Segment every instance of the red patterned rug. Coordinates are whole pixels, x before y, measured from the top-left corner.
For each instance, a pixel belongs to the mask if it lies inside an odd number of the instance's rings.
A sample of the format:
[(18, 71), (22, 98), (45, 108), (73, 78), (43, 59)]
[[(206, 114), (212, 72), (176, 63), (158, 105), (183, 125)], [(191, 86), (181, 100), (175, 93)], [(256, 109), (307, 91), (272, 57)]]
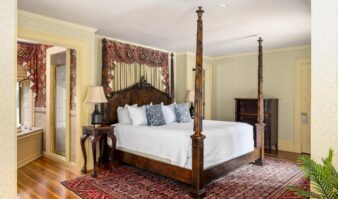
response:
[[(264, 167), (253, 165), (246, 165), (210, 183), (206, 187), (207, 198), (213, 199), (222, 198), (265, 199), (294, 199), (299, 198), (294, 195), (294, 193), (287, 190), (287, 186), (293, 185), (309, 190), (309, 181), (304, 179), (304, 175), (294, 162), (292, 162), (268, 158), (267, 163)], [(129, 166), (121, 166), (113, 172), (106, 171), (99, 173), (96, 180), (88, 175), (84, 175), (77, 178), (62, 182), (63, 185), (74, 192), (82, 198), (116, 199), (129, 198), (189, 198), (189, 186), (171, 179)]]

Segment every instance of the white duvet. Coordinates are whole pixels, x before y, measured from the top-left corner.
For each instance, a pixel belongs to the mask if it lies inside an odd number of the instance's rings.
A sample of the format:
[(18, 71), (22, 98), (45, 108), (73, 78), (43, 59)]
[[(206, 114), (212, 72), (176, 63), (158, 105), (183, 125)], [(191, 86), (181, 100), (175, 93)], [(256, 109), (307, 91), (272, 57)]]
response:
[[(168, 160), (170, 164), (191, 169), (191, 139), (190, 137), (193, 133), (193, 122), (185, 123), (178, 123), (174, 122), (163, 126), (152, 127), (146, 126), (135, 126), (128, 124), (114, 124), (115, 128), (115, 134), (117, 138), (117, 149), (124, 149), (160, 159)], [(215, 121), (203, 120), (203, 133), (206, 137), (204, 141), (204, 168), (207, 168), (248, 153), (254, 150), (253, 130), (253, 126), (243, 123), (235, 122)]]

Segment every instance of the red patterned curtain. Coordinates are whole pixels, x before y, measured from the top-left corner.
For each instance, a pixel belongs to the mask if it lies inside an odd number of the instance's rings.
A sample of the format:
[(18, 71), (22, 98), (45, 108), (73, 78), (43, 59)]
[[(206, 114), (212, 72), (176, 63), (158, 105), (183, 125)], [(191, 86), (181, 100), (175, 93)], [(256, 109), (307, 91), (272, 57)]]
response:
[(46, 107), (46, 50), (53, 46), (41, 44), (37, 44), (38, 46), (37, 53), (37, 95), (35, 101), (35, 107)]
[(37, 50), (37, 45), (33, 44), (22, 43), (18, 42), (17, 45), (17, 63), (23, 65), (29, 73), (29, 78), (32, 83), (32, 84), (31, 88), (34, 93), (37, 93), (37, 58), (36, 54)]
[(136, 63), (143, 64), (147, 65), (151, 67), (161, 67), (163, 72), (163, 78), (162, 82), (165, 88), (164, 91), (169, 93), (169, 80), (168, 57), (168, 53), (155, 50), (147, 48), (137, 46), (125, 43), (103, 39), (102, 41), (103, 47), (102, 57), (103, 61), (103, 65), (102, 82), (105, 93), (107, 95), (113, 90), (109, 85), (114, 78), (113, 73), (112, 75), (112, 70), (114, 70), (115, 64), (113, 63), (121, 63), (121, 62), (129, 64)]
[(32, 83), (31, 89), (35, 95), (36, 93), (35, 102), (35, 107), (46, 107), (46, 97), (46, 49), (53, 46), (48, 45), (38, 44), (31, 44), (19, 42), (17, 44), (17, 60), (18, 64), (23, 64), (26, 68), (29, 73), (29, 78)]
[(70, 49), (70, 83), (70, 90), (71, 88), (70, 97), (70, 106), (71, 110), (75, 110), (76, 106), (75, 100), (76, 92), (76, 50)]

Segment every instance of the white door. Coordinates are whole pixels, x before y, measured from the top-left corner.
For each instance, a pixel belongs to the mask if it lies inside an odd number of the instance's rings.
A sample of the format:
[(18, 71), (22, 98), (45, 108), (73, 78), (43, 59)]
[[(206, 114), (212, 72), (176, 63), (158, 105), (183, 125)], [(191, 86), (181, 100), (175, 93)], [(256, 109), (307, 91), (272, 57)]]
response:
[(296, 68), (296, 92), (296, 123), (297, 121), (296, 127), (297, 127), (296, 131), (299, 135), (300, 153), (310, 153), (311, 149), (310, 147), (311, 145), (311, 106), (311, 63), (310, 59), (302, 59), (297, 61)]

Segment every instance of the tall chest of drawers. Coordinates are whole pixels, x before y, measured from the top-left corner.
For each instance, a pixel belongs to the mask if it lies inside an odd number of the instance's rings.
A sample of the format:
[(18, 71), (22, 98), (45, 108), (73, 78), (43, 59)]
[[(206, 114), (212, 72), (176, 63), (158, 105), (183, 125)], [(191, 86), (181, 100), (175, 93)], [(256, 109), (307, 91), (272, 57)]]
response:
[[(278, 152), (278, 99), (264, 99), (264, 112), (265, 134), (265, 149), (269, 149), (269, 153), (273, 147)], [(247, 123), (254, 126), (254, 130), (257, 122), (257, 99), (251, 98), (235, 98), (236, 102), (235, 113), (235, 118), (237, 122), (242, 122)], [(256, 134), (254, 131), (254, 135), (256, 138)]]

